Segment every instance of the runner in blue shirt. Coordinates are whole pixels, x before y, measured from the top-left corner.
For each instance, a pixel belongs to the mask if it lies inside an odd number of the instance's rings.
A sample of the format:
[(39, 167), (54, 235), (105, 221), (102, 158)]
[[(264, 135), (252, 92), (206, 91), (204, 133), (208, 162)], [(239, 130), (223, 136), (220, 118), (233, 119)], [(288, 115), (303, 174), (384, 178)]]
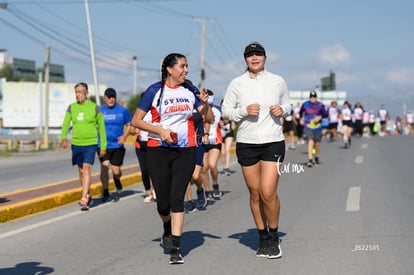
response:
[(104, 105), (101, 106), (101, 111), (103, 115), (107, 137), (107, 152), (105, 156), (99, 158), (101, 164), (100, 177), (103, 189), (102, 196), (102, 202), (107, 202), (113, 200), (109, 192), (109, 166), (111, 166), (114, 181), (116, 188), (117, 194), (115, 198), (117, 201), (119, 198), (119, 193), (122, 191), (123, 187), (120, 179), (122, 175), (121, 166), (122, 166), (125, 154), (125, 149), (124, 144), (130, 132), (130, 127), (131, 117), (127, 109), (123, 106), (117, 103), (116, 98), (117, 95), (115, 89), (109, 88), (104, 91)]
[[(310, 92), (310, 99), (302, 104), (300, 112), (302, 118), (302, 122), (304, 126), (304, 132), (308, 141), (308, 159), (307, 166), (312, 167), (319, 164), (320, 148), (320, 143), (322, 136), (322, 127), (321, 122), (322, 118), (326, 117), (327, 113), (324, 106), (322, 102), (317, 101), (317, 94), (314, 90)], [(315, 149), (315, 164), (313, 161), (313, 149)]]

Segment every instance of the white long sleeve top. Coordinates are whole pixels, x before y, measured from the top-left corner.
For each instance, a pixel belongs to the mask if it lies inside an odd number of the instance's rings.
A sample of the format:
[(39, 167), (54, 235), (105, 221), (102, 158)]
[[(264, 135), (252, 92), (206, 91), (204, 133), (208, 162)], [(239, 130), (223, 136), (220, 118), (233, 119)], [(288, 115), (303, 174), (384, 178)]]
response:
[[(282, 125), (282, 118), (290, 115), (291, 111), (291, 106), (287, 84), (281, 76), (271, 73), (266, 70), (262, 70), (256, 77), (252, 77), (248, 71), (233, 79), (230, 83), (225, 94), (222, 106), (222, 114), (223, 118), (234, 121), (238, 124), (237, 137), (237, 142), (255, 144), (261, 144), (280, 141), (284, 140)], [(247, 112), (247, 105), (258, 103), (260, 106), (260, 111), (258, 116), (249, 116)], [(283, 117), (274, 116), (269, 109), (271, 105), (280, 105), (283, 110)]]

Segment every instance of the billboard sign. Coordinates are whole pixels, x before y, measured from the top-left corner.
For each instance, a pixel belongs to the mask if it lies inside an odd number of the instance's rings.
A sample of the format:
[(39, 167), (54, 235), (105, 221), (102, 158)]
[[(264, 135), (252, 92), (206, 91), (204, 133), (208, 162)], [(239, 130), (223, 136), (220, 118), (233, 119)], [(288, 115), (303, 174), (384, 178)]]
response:
[[(3, 85), (3, 127), (8, 128), (33, 128), (43, 126), (43, 122), (45, 117), (44, 111), (45, 101), (45, 94), (44, 85), (33, 82), (5, 82)], [(62, 83), (50, 83), (49, 88), (49, 127), (53, 127), (60, 128), (64, 118), (67, 107), (76, 100), (74, 90), (74, 84)], [(104, 91), (106, 87), (105, 85), (100, 85), (100, 91)], [(94, 86), (90, 85), (89, 90), (94, 91)]]

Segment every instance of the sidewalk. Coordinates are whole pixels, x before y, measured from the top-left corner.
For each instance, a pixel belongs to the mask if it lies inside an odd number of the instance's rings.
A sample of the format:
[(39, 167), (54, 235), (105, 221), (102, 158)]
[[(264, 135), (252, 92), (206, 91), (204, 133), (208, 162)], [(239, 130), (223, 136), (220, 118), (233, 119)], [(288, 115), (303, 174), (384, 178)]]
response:
[[(81, 189), (79, 179), (78, 178), (52, 184), (49, 184), (35, 188), (27, 189), (9, 193), (2, 194), (0, 198), (0, 223), (6, 222), (26, 216), (30, 215), (78, 201), (81, 196)], [(141, 172), (138, 164), (125, 167), (122, 170), (123, 175), (121, 179), (124, 187), (130, 186), (136, 184), (141, 183)], [(90, 192), (93, 198), (100, 197), (102, 188), (98, 172), (92, 175)], [(112, 180), (110, 180), (110, 191), (113, 191), (115, 188)]]

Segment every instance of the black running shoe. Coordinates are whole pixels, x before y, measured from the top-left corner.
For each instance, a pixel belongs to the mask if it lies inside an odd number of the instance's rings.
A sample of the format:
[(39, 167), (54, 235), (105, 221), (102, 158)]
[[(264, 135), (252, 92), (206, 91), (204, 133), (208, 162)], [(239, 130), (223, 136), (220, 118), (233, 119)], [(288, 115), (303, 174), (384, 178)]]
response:
[(183, 258), (180, 252), (179, 248), (175, 247), (174, 246), (171, 250), (170, 255), (170, 259), (169, 263), (172, 264), (183, 264), (184, 262)]
[(117, 193), (121, 193), (121, 192), (123, 189), (122, 183), (119, 181), (120, 182), (115, 182), (116, 189)]
[(171, 250), (172, 244), (172, 239), (171, 235), (164, 235), (161, 237), (161, 241), (160, 245), (166, 250)]
[(269, 246), (267, 259), (276, 259), (281, 257), (282, 255), (282, 253), (280, 245), (280, 241), (278, 236), (277, 233), (269, 233)]
[(258, 249), (256, 253), (256, 257), (259, 257), (266, 258), (270, 255), (268, 255), (269, 251), (269, 240), (268, 235), (260, 235), (259, 238), (259, 242)]

